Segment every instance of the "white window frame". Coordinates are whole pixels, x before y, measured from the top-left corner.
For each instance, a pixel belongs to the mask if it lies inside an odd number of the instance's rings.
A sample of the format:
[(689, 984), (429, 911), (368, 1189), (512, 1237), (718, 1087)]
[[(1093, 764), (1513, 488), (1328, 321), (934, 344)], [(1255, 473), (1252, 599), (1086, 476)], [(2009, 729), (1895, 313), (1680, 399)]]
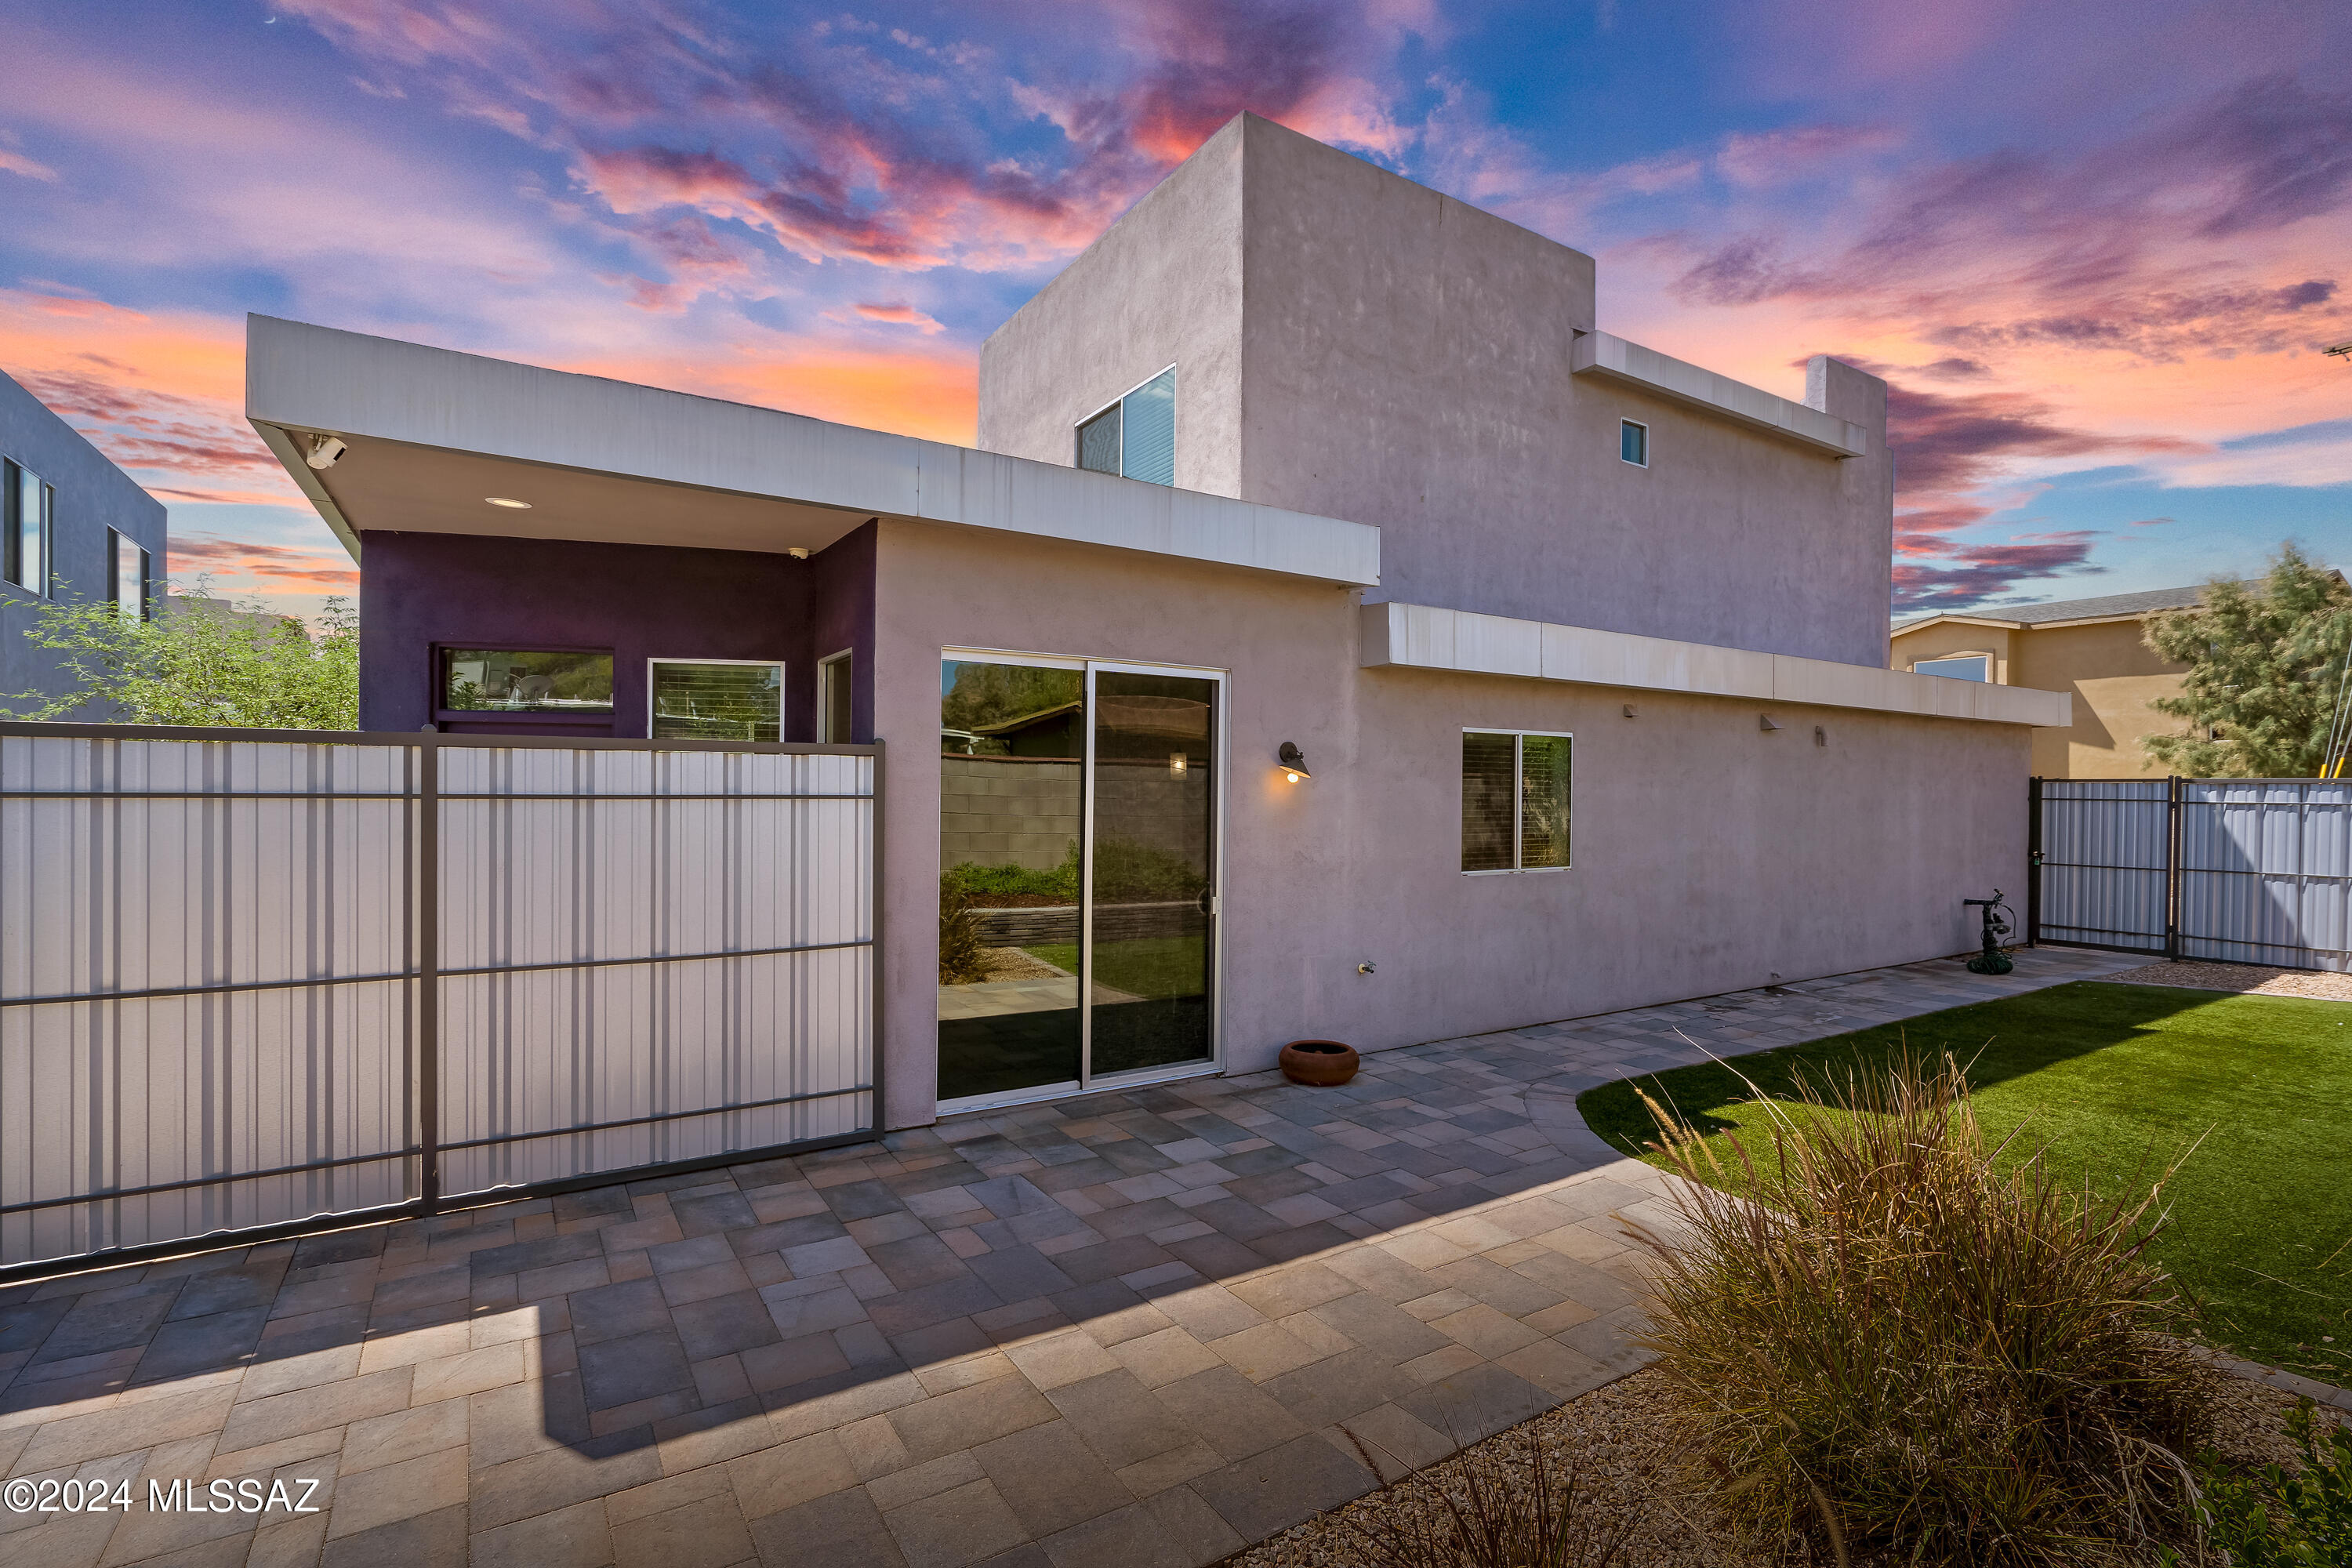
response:
[[(1491, 726), (1463, 726), (1462, 734), (1507, 735), (1514, 737), (1513, 820), (1513, 867), (1484, 869), (1461, 868), (1461, 875), (1471, 877), (1492, 877), (1564, 872), (1573, 868), (1574, 833), (1570, 828), (1569, 862), (1559, 866), (1528, 867), (1520, 863), (1524, 858), (1524, 740), (1529, 737), (1568, 740), (1570, 743), (1571, 794), (1573, 761), (1573, 732), (1501, 728)], [(1461, 847), (1461, 823), (1457, 805), (1455, 853), (1458, 863)], [(1458, 769), (1460, 760), (1458, 747), (1455, 761)]]
[(818, 660), (816, 666), (815, 718), (815, 741), (821, 744), (850, 744), (849, 734), (830, 733), (833, 708), (833, 685), (843, 679), (845, 670), (848, 671), (852, 686), (849, 697), (854, 707), (854, 648), (845, 648)]
[(778, 673), (778, 740), (782, 740), (787, 732), (787, 662), (782, 659), (748, 659), (662, 656), (646, 658), (646, 725), (647, 737), (652, 738), (656, 718), (655, 704), (656, 700), (655, 668), (661, 665), (748, 666), (774, 668)]
[(1984, 672), (1980, 683), (1994, 684), (1995, 662), (1991, 653), (1969, 650), (1952, 652), (1913, 660), (1909, 668), (1910, 673), (1939, 679), (1954, 679), (1966, 680), (1969, 678), (1948, 676), (1937, 671), (1920, 669), (1920, 665), (1969, 660), (1981, 661)]
[[(1645, 422), (1621, 417), (1620, 444), (1620, 461), (1644, 470), (1650, 467), (1652, 430), (1650, 425)], [(1637, 462), (1623, 456), (1623, 431), (1628, 426), (1640, 429), (1643, 433), (1642, 439), (1643, 458)]]
[[(1160, 376), (1178, 368), (1177, 362), (1170, 362), (1114, 397), (1075, 420), (1071, 426), (1073, 467), (1078, 466), (1081, 456), (1082, 431), (1087, 425), (1114, 407), (1120, 406), (1132, 395)], [(1124, 415), (1122, 410), (1119, 430), (1119, 466), (1118, 473), (1109, 477), (1126, 477), (1124, 468), (1125, 430)]]

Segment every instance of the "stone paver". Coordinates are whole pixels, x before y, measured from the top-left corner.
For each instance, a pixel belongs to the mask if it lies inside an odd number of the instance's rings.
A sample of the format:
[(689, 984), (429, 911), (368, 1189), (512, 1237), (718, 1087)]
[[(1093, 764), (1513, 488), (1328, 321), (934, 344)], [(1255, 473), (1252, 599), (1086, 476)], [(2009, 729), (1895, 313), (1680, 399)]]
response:
[[(130, 1485), (128, 1513), (0, 1513), (0, 1563), (1205, 1563), (1372, 1485), (1341, 1426), (1419, 1463), (1601, 1384), (1640, 1363), (1642, 1270), (1614, 1216), (1661, 1218), (1670, 1179), (1600, 1144), (1573, 1113), (1574, 1093), (1609, 1079), (1797, 1041), (2127, 967), (2131, 958), (2044, 949), (1997, 979), (1932, 962), (1381, 1053), (1344, 1089), (1300, 1089), (1274, 1075), (1204, 1079), (958, 1119), (875, 1143), (0, 1289), (0, 1463), (10, 1479)], [(275, 1479), (323, 1512), (151, 1514), (147, 1485)]]

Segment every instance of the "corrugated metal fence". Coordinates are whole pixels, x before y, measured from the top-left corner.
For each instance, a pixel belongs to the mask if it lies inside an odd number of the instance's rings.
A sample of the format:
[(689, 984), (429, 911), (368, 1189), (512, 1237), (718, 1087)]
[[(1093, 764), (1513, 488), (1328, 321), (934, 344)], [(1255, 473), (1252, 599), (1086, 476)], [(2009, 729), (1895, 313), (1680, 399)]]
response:
[(0, 1267), (373, 1211), (429, 1209), (460, 1196), (866, 1134), (877, 1120), (880, 748), (0, 724)]
[(2032, 831), (2038, 881), (2028, 923), (2034, 940), (2172, 956), (2352, 972), (2352, 780), (2034, 780)]

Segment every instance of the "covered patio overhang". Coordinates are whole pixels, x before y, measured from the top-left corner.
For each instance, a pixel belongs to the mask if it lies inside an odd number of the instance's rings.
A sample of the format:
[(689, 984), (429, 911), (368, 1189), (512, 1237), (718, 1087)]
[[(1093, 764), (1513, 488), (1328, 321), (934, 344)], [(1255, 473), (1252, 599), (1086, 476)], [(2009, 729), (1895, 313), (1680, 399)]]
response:
[[(1380, 531), (1369, 526), (810, 418), (783, 412), (257, 315), (248, 317), (247, 416), (357, 561), (365, 532), (377, 530), (786, 552), (817, 552), (875, 518), (911, 520), (1191, 559), (1359, 587), (1378, 584)], [(321, 437), (343, 444), (324, 468), (310, 462)]]

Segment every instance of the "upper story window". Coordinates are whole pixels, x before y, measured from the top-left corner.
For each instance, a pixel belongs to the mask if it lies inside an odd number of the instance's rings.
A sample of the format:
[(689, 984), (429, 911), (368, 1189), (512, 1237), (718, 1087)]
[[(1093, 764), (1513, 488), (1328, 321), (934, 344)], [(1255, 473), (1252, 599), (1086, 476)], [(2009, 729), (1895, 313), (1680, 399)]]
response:
[(1973, 654), (1914, 661), (1911, 667), (1912, 673), (1944, 677), (1980, 682), (1990, 682), (1990, 655)]
[(1172, 487), (1174, 480), (1174, 416), (1176, 369), (1171, 365), (1080, 423), (1076, 429), (1076, 467)]
[(0, 531), (5, 531), (5, 550), (0, 552), (0, 573), (9, 583), (46, 598), (49, 591), (55, 491), (32, 472), (12, 459), (0, 466), (0, 487), (5, 489), (5, 521), (0, 522)]
[(1623, 419), (1621, 423), (1621, 458), (1624, 462), (1646, 468), (1649, 462), (1648, 445), (1649, 427), (1643, 423)]
[(109, 528), (109, 599), (121, 615), (142, 620), (152, 618), (150, 602), (152, 563), (150, 552), (119, 531)]
[(445, 710), (609, 713), (613, 710), (614, 659), (610, 653), (492, 650), (446, 648), (441, 651), (442, 706)]
[(1563, 733), (1465, 730), (1463, 736), (1461, 868), (1467, 873), (1531, 871), (1570, 867), (1570, 736)]

